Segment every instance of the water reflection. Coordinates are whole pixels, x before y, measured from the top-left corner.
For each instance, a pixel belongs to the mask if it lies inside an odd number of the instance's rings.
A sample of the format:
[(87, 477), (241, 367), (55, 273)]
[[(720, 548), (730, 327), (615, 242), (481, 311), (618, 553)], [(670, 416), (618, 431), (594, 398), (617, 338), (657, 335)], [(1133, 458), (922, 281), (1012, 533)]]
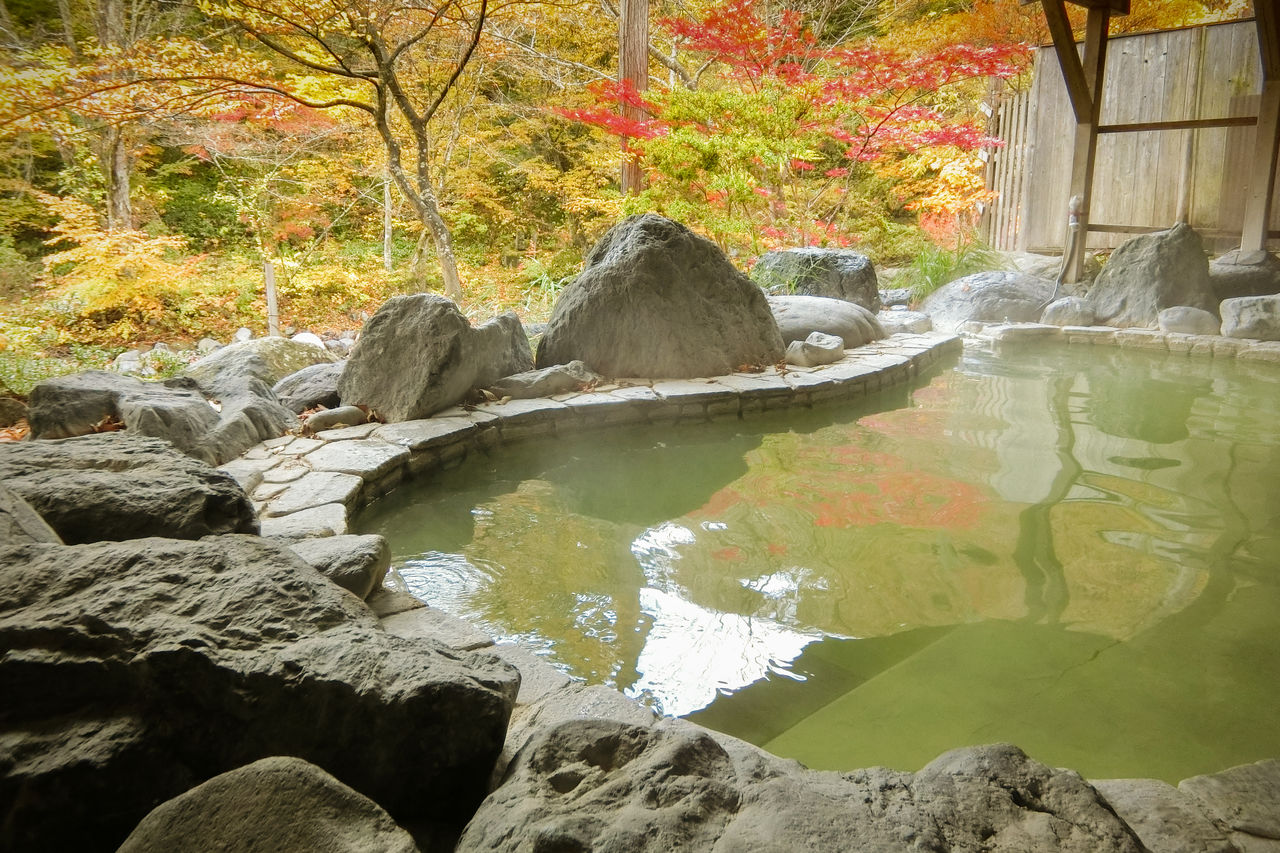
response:
[[(1280, 393), (1280, 377), (1192, 359), (1124, 352), (1066, 350), (1004, 357), (968, 352), (960, 366), (857, 406), (833, 407), (679, 430), (638, 429), (507, 450), (370, 508), (360, 526), (388, 534), (415, 594), (506, 637), (541, 647), (572, 674), (638, 695), (668, 713), (687, 714), (820, 766), (835, 768), (885, 763), (911, 769), (952, 745), (1005, 738), (1040, 749), (1039, 758), (1089, 769), (1085, 732), (1105, 711), (1114, 759), (1111, 775), (1189, 775), (1239, 762), (1280, 752), (1280, 734), (1264, 723), (1280, 696), (1280, 677), (1260, 686), (1247, 672), (1270, 672), (1280, 657), (1280, 611), (1240, 601), (1280, 603)], [(1157, 738), (1193, 745), (1142, 763)], [(1235, 695), (1247, 703), (1213, 713)]]

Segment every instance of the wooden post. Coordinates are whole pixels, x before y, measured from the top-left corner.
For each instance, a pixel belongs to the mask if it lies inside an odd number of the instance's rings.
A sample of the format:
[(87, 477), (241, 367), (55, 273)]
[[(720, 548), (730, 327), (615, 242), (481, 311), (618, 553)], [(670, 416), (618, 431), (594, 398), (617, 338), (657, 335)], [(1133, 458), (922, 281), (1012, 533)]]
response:
[(279, 336), (279, 321), (273, 262), (268, 260), (264, 262), (264, 273), (266, 293), (268, 330), (268, 336)]
[(1280, 15), (1273, 2), (1255, 2), (1255, 22), (1258, 33), (1260, 55), (1264, 81), (1256, 130), (1251, 173), (1246, 200), (1239, 257), (1243, 259), (1248, 255), (1266, 250), (1276, 178), (1276, 161), (1280, 143)]
[(1096, 4), (1089, 6), (1087, 21), (1083, 63), (1077, 52), (1066, 11), (1065, 0), (1043, 0), (1043, 5), (1076, 120), (1070, 189), (1069, 194), (1073, 201), (1076, 239), (1071, 239), (1071, 225), (1066, 239), (1062, 281), (1069, 283), (1078, 282), (1083, 274), (1097, 146), (1097, 130), (1100, 117), (1109, 21), (1113, 10), (1110, 5)]
[[(645, 92), (648, 84), (648, 47), (649, 41), (648, 22), (649, 0), (621, 0), (619, 20), (619, 82), (625, 84), (629, 82), (636, 92)], [(643, 188), (643, 172), (639, 163), (629, 159), (625, 139), (623, 145), (624, 159), (620, 176), (623, 195), (638, 194)], [(638, 121), (646, 117), (644, 110), (623, 104), (622, 113), (624, 117)]]

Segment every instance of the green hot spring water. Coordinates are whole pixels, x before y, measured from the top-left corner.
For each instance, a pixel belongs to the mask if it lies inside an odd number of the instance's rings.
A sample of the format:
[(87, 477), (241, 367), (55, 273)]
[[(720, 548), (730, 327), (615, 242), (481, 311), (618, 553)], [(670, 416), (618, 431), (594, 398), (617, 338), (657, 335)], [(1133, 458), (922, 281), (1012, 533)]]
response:
[(530, 646), (568, 672), (823, 770), (882, 765), (911, 771), (956, 746), (1010, 740), (1049, 765), (1074, 767), (1089, 777), (1154, 777), (1172, 781), (1280, 753), (1280, 369), (1104, 349), (1059, 349), (972, 353), (905, 386), (858, 401), (700, 425), (603, 430), (503, 448), (390, 495), (365, 511), (358, 527), (388, 537), (401, 575), (419, 598), (475, 622), (496, 637)]

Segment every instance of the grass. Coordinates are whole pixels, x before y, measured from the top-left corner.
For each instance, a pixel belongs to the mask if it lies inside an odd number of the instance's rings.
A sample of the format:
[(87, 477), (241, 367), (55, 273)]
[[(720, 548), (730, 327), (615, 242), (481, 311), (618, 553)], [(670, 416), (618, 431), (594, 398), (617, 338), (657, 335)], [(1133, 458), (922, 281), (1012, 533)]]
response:
[(999, 253), (982, 243), (963, 236), (959, 238), (954, 249), (930, 244), (913, 257), (896, 282), (897, 286), (911, 288), (912, 300), (918, 303), (943, 286), (955, 280), (974, 273), (1003, 269), (1005, 265)]

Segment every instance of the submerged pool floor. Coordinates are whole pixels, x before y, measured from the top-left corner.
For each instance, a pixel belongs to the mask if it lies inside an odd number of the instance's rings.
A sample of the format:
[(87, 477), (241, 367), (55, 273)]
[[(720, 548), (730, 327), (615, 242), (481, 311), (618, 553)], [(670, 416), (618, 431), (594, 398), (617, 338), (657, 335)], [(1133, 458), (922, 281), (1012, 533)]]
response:
[(1011, 740), (1042, 761), (1096, 778), (1138, 776), (1176, 780), (1280, 753), (1280, 478), (1280, 369), (1111, 349), (1053, 347), (995, 356), (976, 350), (905, 385), (860, 401), (675, 428), (629, 427), (504, 447), (376, 501), (356, 520), (360, 531), (387, 535), (405, 581), (425, 601), (540, 651), (568, 671), (821, 769), (845, 769), (880, 764), (912, 771), (953, 746)]

